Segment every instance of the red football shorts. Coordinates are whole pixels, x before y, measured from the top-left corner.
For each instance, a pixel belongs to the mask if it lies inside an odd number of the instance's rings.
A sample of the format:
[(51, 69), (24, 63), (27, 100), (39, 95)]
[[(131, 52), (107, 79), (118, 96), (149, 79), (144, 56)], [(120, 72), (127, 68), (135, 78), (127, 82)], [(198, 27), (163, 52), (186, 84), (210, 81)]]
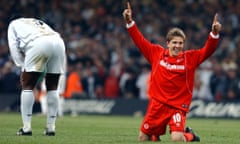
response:
[(140, 130), (144, 133), (148, 135), (162, 135), (166, 133), (166, 128), (168, 124), (169, 126), (170, 132), (175, 131), (184, 132), (185, 130), (186, 114), (187, 113), (183, 111), (175, 108), (171, 106), (161, 103), (153, 99), (152, 98), (149, 102), (147, 111), (141, 126)]

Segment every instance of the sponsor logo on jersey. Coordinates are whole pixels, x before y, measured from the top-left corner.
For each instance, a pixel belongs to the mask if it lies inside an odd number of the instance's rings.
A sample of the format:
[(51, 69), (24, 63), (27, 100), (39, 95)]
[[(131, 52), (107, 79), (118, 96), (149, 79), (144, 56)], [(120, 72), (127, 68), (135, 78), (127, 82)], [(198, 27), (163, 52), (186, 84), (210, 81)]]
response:
[(164, 67), (169, 70), (185, 70), (185, 66), (183, 65), (177, 65), (173, 64), (173, 65), (168, 63), (163, 60), (161, 60), (160, 63), (160, 65)]

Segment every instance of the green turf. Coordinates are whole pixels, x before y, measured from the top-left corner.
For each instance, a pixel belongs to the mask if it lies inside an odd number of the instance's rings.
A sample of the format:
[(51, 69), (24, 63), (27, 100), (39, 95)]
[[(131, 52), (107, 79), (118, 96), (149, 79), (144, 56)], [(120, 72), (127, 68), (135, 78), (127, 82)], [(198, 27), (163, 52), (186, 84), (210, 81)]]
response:
[[(0, 144), (138, 144), (137, 140), (138, 132), (142, 117), (138, 117), (114, 116), (103, 116), (83, 115), (75, 117), (67, 116), (62, 117), (57, 120), (57, 132), (55, 137), (49, 137), (43, 136), (43, 133), (45, 125), (45, 116), (34, 115), (32, 120), (33, 136), (28, 137), (18, 136), (15, 135), (16, 131), (21, 125), (21, 120), (20, 113), (0, 113)], [(240, 120), (212, 119), (190, 119), (187, 121), (187, 125), (192, 126), (201, 138), (201, 144), (240, 144)], [(164, 144), (169, 143), (171, 144), (169, 132), (167, 134), (161, 137), (162, 141), (157, 143), (163, 143)], [(157, 142), (144, 142), (149, 144), (151, 143), (155, 143)]]

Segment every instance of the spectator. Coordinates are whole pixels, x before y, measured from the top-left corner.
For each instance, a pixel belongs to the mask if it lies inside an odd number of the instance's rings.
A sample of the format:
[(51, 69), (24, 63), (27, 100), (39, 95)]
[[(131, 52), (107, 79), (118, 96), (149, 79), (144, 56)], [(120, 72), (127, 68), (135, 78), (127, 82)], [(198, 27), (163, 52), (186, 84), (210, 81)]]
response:
[(206, 86), (201, 78), (201, 73), (200, 75), (201, 71), (199, 70), (197, 70), (195, 74), (195, 78), (193, 92), (193, 99), (195, 99), (207, 101), (212, 101), (213, 99), (212, 95), (209, 88)]
[(146, 64), (145, 64), (142, 69), (142, 71), (138, 77), (136, 83), (136, 85), (139, 91), (139, 99), (144, 100), (145, 100), (149, 99), (148, 90), (149, 86), (150, 72), (150, 66)]
[(14, 67), (12, 62), (10, 61), (9, 61), (5, 63), (2, 69), (0, 69), (0, 93), (19, 93), (21, 91), (19, 75), (14, 72), (13, 69)]
[(226, 74), (227, 73), (226, 89), (226, 94), (224, 98), (224, 100), (229, 101), (235, 101), (240, 100), (240, 79), (237, 74), (237, 70), (236, 67), (231, 67), (227, 70)]
[(197, 71), (195, 75), (195, 80), (196, 78), (194, 92), (193, 98), (195, 98), (207, 101), (211, 101), (213, 100), (213, 96), (211, 92), (209, 84), (210, 80), (210, 76), (212, 75), (212, 65), (211, 61), (208, 60), (201, 64), (199, 69)]
[(66, 88), (64, 94), (63, 93), (64, 98), (68, 99), (73, 98), (79, 98), (83, 97), (82, 98), (86, 96), (84, 91), (83, 88), (81, 81), (82, 76), (83, 66), (82, 62), (77, 62), (72, 71), (71, 71), (67, 77), (66, 84)]
[(136, 77), (134, 70), (132, 68), (128, 68), (130, 69), (126, 70), (128, 73), (128, 80), (127, 78), (124, 86), (124, 90), (123, 97), (128, 99), (133, 98), (138, 98), (139, 93), (136, 85), (137, 75)]
[(111, 68), (109, 71), (109, 73), (106, 77), (106, 78), (104, 82), (104, 94), (105, 98), (117, 98), (121, 95), (118, 94), (120, 94), (119, 83), (119, 78), (116, 73), (115, 70), (116, 69)]
[(223, 96), (225, 95), (226, 87), (226, 76), (221, 66), (218, 61), (215, 61), (213, 64), (213, 72), (211, 76), (209, 81), (210, 89), (215, 101), (219, 102), (223, 100)]
[(99, 80), (98, 75), (94, 74), (96, 73), (93, 66), (86, 66), (86, 68), (84, 70), (85, 74), (81, 80), (82, 85), (84, 90), (85, 91), (87, 96), (90, 98), (97, 98), (97, 90), (99, 93), (100, 89), (103, 89), (103, 85)]

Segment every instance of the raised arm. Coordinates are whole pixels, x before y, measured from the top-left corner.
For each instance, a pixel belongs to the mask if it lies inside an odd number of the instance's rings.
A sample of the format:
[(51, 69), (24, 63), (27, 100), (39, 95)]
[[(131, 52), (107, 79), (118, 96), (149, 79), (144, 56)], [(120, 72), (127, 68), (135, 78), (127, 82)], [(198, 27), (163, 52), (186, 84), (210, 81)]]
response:
[(213, 19), (212, 28), (209, 36), (208, 39), (205, 44), (204, 47), (198, 50), (198, 53), (196, 57), (199, 56), (198, 59), (198, 64), (202, 63), (202, 62), (213, 54), (217, 47), (219, 41), (219, 37), (220, 37), (219, 33), (221, 30), (222, 26), (218, 20), (218, 14), (215, 14), (214, 18)]
[(123, 12), (122, 14), (124, 19), (125, 20), (127, 29), (130, 36), (133, 41), (138, 49), (139, 49), (146, 59), (151, 63), (152, 63), (154, 55), (155, 55), (164, 50), (160, 45), (151, 43), (151, 42), (147, 40), (139, 30), (135, 22), (132, 18), (132, 10), (129, 2), (127, 2), (127, 7)]
[(220, 34), (219, 33), (221, 30), (222, 26), (218, 20), (218, 14), (216, 13), (213, 20), (212, 27), (212, 31), (214, 35)]
[(132, 11), (131, 7), (130, 2), (127, 2), (127, 8), (123, 11), (123, 15), (124, 19), (126, 22), (127, 23), (131, 23), (132, 21)]

